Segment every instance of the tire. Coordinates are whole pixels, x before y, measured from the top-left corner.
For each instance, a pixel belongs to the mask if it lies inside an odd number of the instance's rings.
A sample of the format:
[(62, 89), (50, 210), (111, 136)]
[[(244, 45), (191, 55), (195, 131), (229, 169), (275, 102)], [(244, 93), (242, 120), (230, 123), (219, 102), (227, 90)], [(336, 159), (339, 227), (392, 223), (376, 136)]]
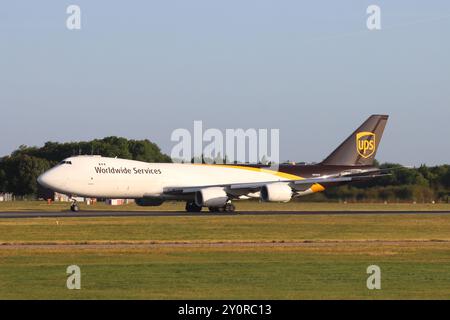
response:
[(79, 212), (79, 206), (76, 204), (71, 205), (71, 208), (70, 208), (72, 212)]
[(235, 211), (235, 206), (231, 203), (227, 203), (224, 208), (225, 213), (226, 212), (229, 212), (230, 213)]
[(195, 203), (191, 202), (187, 202), (186, 205), (186, 211), (189, 212), (200, 212), (202, 209), (202, 207), (196, 205)]

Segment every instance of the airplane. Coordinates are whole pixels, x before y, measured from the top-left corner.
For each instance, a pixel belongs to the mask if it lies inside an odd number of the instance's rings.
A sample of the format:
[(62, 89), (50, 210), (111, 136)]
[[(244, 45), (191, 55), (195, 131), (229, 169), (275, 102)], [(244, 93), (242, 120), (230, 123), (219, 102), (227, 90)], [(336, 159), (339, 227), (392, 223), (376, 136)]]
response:
[[(324, 160), (320, 163), (307, 165), (279, 164), (275, 170), (271, 165), (255, 164), (216, 164), (148, 163), (139, 161), (98, 156), (76, 156), (67, 158), (38, 177), (37, 181), (42, 186), (66, 195), (90, 198), (112, 198), (135, 199), (135, 203), (140, 206), (157, 206), (168, 200), (186, 201), (186, 212), (200, 212), (205, 206), (212, 212), (235, 212), (234, 200), (257, 198), (269, 202), (287, 202), (294, 198), (322, 191), (326, 188), (386, 176), (385, 171), (374, 166), (374, 159), (389, 115), (372, 115)], [(79, 212), (79, 207), (75, 199), (70, 207), (72, 211)]]

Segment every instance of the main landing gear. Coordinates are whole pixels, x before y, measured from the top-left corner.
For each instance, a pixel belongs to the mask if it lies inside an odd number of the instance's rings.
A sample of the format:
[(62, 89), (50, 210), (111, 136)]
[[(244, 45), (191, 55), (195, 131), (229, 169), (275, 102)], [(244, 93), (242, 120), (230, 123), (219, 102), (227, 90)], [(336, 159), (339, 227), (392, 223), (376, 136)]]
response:
[(202, 208), (201, 206), (198, 206), (194, 203), (196, 202), (187, 202), (186, 205), (186, 211), (189, 212), (199, 212), (203, 209)]
[[(224, 212), (231, 213), (235, 211), (235, 207), (231, 202), (227, 202), (224, 206), (218, 207), (208, 207), (209, 211), (212, 212), (220, 213)], [(186, 211), (189, 212), (200, 212), (202, 209), (202, 207), (197, 205), (195, 202), (187, 202), (186, 205)]]
[(224, 205), (225, 206), (219, 207), (208, 207), (209, 211), (212, 212), (220, 212), (218, 213), (224, 212), (231, 213), (235, 211), (235, 206), (230, 202), (229, 202)]

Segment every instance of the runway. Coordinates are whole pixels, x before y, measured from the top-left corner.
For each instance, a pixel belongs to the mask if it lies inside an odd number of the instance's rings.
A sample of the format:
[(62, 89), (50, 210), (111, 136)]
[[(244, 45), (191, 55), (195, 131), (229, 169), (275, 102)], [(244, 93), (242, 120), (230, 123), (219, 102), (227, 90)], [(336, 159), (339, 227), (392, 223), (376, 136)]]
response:
[(450, 214), (450, 211), (244, 211), (232, 213), (213, 213), (206, 211), (195, 213), (190, 213), (182, 211), (84, 211), (76, 213), (68, 211), (58, 212), (33, 212), (0, 212), (0, 219), (33, 218), (81, 218), (104, 217), (174, 217), (205, 216), (236, 216), (243, 215), (247, 216), (252, 215), (256, 216), (269, 215), (355, 215), (372, 215), (376, 214), (380, 215), (411, 214)]

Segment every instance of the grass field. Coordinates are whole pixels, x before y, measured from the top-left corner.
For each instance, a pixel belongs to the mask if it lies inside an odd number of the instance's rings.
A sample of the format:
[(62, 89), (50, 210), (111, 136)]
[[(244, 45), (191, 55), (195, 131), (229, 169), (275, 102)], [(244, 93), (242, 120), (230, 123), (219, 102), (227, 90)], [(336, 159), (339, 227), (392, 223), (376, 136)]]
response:
[[(0, 298), (66, 299), (75, 298), (91, 299), (95, 298), (138, 299), (223, 299), (315, 299), (338, 299), (423, 298), (448, 299), (450, 291), (450, 250), (447, 245), (436, 243), (427, 246), (403, 245), (354, 245), (295, 248), (274, 248), (266, 247), (244, 248), (170, 248), (122, 250), (115, 249), (93, 250), (72, 249), (68, 250), (1, 250), (0, 284)], [(65, 270), (70, 263), (80, 265), (82, 273), (82, 290), (69, 290), (65, 288), (66, 277)], [(382, 272), (382, 290), (368, 290), (366, 286), (366, 267), (372, 264), (380, 265)]]
[[(448, 299), (450, 295), (450, 214), (425, 214), (407, 215), (270, 215), (254, 216), (248, 215), (176, 217), (43, 218), (27, 219), (0, 219), (0, 299), (22, 298), (53, 299), (93, 298), (146, 299), (320, 299), (418, 299)], [(82, 274), (82, 290), (66, 290), (66, 267), (73, 264), (80, 266)], [(366, 268), (373, 264), (380, 266), (382, 273), (382, 290), (368, 290), (366, 286)]]
[[(260, 203), (257, 201), (234, 201), (237, 211), (328, 211), (352, 211), (369, 210), (386, 211), (404, 211), (411, 210), (418, 211), (441, 210), (450, 211), (450, 204), (444, 203), (433, 204), (431, 203), (419, 203), (415, 204), (405, 203), (390, 203), (386, 204), (382, 203), (307, 203), (299, 201), (286, 203)], [(80, 205), (81, 210), (90, 211), (185, 211), (185, 202), (165, 202), (161, 206), (151, 207), (141, 207), (133, 204), (118, 206), (112, 206), (101, 203), (88, 206), (82, 203)], [(0, 202), (0, 212), (11, 211), (11, 212), (24, 211), (47, 211), (51, 212), (60, 211), (69, 211), (70, 203), (64, 202), (55, 202), (49, 205), (44, 201), (17, 201), (15, 202)]]

